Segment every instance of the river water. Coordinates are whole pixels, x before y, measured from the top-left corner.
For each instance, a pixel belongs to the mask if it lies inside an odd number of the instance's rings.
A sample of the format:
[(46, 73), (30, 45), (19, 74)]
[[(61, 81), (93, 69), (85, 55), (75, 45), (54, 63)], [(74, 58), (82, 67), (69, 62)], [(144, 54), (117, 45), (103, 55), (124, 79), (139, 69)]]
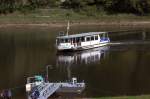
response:
[(89, 50), (73, 53), (57, 53), (55, 46), (55, 38), (58, 34), (59, 31), (65, 30), (65, 27), (56, 28), (52, 27), (44, 27), (6, 27), (0, 28), (0, 80), (0, 92), (4, 89), (11, 89), (13, 94), (14, 99), (26, 99), (25, 87), (24, 86), (26, 82), (27, 77), (39, 74), (45, 75), (46, 71), (46, 65), (52, 65), (49, 71), (49, 81), (65, 81), (70, 79), (73, 77), (77, 77), (79, 82), (80, 81), (84, 80), (86, 87), (84, 91), (81, 95), (81, 97), (99, 97), (112, 96), (133, 95), (150, 94), (150, 57), (150, 29), (143, 28), (115, 27), (86, 26), (78, 27), (71, 27), (70, 34), (82, 32), (97, 31), (114, 31), (109, 33), (110, 38), (112, 43), (111, 45)]

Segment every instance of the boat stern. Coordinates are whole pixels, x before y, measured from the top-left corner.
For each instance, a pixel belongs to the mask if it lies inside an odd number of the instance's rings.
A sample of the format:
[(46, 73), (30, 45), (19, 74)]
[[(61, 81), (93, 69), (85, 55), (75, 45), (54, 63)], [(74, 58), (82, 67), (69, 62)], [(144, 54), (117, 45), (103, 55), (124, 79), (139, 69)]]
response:
[(71, 43), (60, 43), (57, 47), (58, 52), (59, 51), (72, 50), (74, 49), (74, 45), (71, 45)]

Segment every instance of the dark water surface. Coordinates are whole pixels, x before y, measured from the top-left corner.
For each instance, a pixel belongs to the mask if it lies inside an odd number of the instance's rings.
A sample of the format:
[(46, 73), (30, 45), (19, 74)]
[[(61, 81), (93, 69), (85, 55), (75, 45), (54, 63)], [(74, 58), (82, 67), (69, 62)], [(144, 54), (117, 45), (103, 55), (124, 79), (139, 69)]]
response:
[[(26, 82), (26, 77), (35, 75), (36, 74), (45, 74), (45, 66), (51, 64), (52, 66), (49, 71), (49, 81), (64, 81), (68, 80), (72, 77), (77, 77), (79, 81), (84, 80), (86, 84), (86, 88), (81, 97), (91, 97), (110, 96), (133, 95), (150, 94), (150, 33), (150, 29), (146, 29), (142, 28), (140, 29), (124, 27), (122, 28), (106, 27), (92, 26), (87, 27), (82, 27), (72, 27), (71, 32), (72, 33), (95, 31), (121, 31), (119, 32), (113, 32), (109, 34), (112, 42), (120, 42), (120, 45), (112, 45), (85, 51), (73, 53), (62, 53), (57, 54), (55, 47), (55, 38), (58, 32), (65, 29), (63, 28), (37, 27), (18, 27), (0, 28), (0, 82), (0, 91), (4, 89), (12, 88), (13, 95), (14, 99), (26, 99), (24, 86)], [(134, 42), (131, 44), (126, 44), (129, 42)]]

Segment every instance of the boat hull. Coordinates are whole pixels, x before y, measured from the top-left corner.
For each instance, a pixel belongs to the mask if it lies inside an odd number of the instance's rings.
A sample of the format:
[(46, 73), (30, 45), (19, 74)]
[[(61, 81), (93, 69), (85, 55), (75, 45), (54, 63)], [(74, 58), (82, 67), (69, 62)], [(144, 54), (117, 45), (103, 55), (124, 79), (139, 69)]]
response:
[(84, 46), (80, 46), (72, 48), (64, 49), (57, 49), (58, 52), (66, 52), (79, 51), (90, 49), (99, 47), (108, 45), (109, 42), (103, 42), (105, 43), (101, 43), (92, 45)]

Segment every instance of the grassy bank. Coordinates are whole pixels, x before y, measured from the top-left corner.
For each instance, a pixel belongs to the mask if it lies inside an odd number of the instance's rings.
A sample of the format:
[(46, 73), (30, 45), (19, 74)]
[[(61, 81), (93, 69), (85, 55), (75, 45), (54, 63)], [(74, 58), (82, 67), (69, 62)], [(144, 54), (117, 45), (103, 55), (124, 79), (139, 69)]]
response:
[(73, 25), (74, 24), (81, 24), (85, 25), (90, 24), (107, 25), (143, 25), (143, 24), (147, 25), (147, 23), (150, 27), (150, 16), (138, 16), (131, 14), (122, 14), (108, 15), (104, 13), (100, 13), (92, 12), (88, 13), (82, 12), (75, 12), (71, 10), (59, 9), (36, 9), (38, 10), (28, 12), (26, 13), (15, 12), (10, 14), (4, 15), (0, 15), (0, 25), (11, 24), (50, 24), (52, 25), (57, 24), (66, 25), (67, 17), (66, 19), (66, 14), (69, 13), (70, 15), (70, 19)]
[(142, 95), (140, 96), (128, 96), (116, 97), (106, 97), (96, 98), (92, 98), (95, 99), (150, 99), (150, 95)]

